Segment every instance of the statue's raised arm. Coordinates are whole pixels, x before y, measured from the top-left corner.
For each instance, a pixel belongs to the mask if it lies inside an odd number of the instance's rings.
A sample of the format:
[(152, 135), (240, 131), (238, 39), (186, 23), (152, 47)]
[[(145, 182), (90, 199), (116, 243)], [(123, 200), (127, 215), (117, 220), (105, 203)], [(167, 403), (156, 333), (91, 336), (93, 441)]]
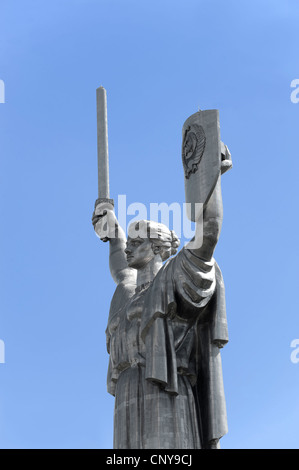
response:
[(109, 241), (109, 266), (112, 277), (116, 284), (132, 282), (136, 282), (136, 271), (128, 266), (125, 250), (126, 250), (127, 242), (125, 232), (119, 224), (112, 207), (107, 207), (107, 204), (96, 201), (95, 208), (92, 217), (92, 222), (97, 236), (103, 241)]

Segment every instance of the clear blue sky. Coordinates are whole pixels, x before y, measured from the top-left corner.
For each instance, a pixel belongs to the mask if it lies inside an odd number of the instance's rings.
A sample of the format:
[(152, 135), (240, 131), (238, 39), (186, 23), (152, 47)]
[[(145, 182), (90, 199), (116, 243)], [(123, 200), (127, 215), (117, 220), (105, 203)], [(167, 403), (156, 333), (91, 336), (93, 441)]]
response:
[(299, 77), (298, 45), (299, 6), (297, 0), (204, 0), (58, 0), (2, 0), (0, 8), (0, 78), (5, 84), (5, 103), (0, 104), (0, 239), (1, 247), (0, 280), (0, 338), (5, 344), (5, 364), (0, 364), (0, 448), (112, 448), (113, 400), (106, 391), (106, 372), (108, 360), (105, 343), (105, 331), (110, 301), (115, 286), (108, 271), (108, 244), (101, 244), (95, 235), (90, 220), (97, 191), (96, 118), (95, 89), (102, 84), (107, 89), (108, 105), (111, 197), (125, 193), (128, 202), (184, 202), (184, 183), (181, 159), (181, 129), (186, 118), (199, 109), (220, 109), (221, 138), (230, 148), (235, 168), (223, 176), (224, 224), (215, 256), (223, 272), (226, 288), (230, 341), (222, 353), (229, 431), (222, 441), (222, 448), (299, 448), (299, 363), (291, 363), (291, 340), (299, 338), (298, 263), (298, 153), (299, 105), (291, 102), (291, 81)]

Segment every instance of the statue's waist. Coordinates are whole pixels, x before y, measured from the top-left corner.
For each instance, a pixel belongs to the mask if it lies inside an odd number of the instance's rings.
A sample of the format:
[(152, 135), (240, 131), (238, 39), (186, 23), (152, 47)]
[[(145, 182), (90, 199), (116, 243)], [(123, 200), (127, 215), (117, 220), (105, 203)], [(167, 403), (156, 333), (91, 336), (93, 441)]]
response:
[(145, 359), (141, 358), (134, 358), (129, 361), (122, 362), (118, 364), (116, 368), (121, 372), (130, 368), (143, 367), (145, 367)]
[[(129, 368), (145, 367), (146, 363), (145, 359), (140, 357), (141, 358), (134, 358), (129, 361), (119, 363), (115, 368), (117, 369), (119, 374), (126, 370), (131, 369)], [(196, 373), (194, 369), (194, 367), (185, 367), (179, 362), (177, 365), (177, 371), (178, 375), (183, 375), (187, 376), (192, 384), (194, 384), (196, 380)]]

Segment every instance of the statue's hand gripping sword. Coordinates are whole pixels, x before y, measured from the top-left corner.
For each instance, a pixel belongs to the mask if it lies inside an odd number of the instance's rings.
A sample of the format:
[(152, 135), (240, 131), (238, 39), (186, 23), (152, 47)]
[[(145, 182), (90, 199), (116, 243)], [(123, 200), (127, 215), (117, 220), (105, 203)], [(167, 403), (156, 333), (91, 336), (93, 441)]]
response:
[[(106, 214), (105, 209), (114, 209), (114, 200), (110, 199), (109, 188), (109, 165), (108, 142), (107, 108), (107, 100), (106, 91), (102, 86), (96, 89), (97, 115), (97, 140), (98, 162), (98, 198), (95, 203), (95, 208), (100, 202), (103, 210), (103, 212), (100, 217), (102, 217)], [(102, 240), (104, 241), (108, 241), (108, 236)]]

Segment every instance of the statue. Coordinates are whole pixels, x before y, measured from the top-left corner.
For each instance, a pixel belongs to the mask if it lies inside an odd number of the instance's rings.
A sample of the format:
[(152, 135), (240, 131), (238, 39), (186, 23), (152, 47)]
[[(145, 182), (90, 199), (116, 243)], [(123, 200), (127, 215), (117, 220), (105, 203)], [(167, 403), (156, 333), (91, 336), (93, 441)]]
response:
[[(182, 449), (219, 448), (219, 440), (227, 431), (227, 423), (220, 350), (228, 342), (224, 286), (221, 272), (213, 256), (220, 233), (223, 216), (221, 190), (221, 174), (231, 167), (230, 153), (220, 140), (218, 110), (201, 111), (189, 117), (183, 127), (182, 157), (184, 170), (186, 198), (191, 205), (189, 217), (196, 222), (196, 233), (194, 239), (177, 253), (180, 242), (175, 233), (162, 224), (153, 221), (141, 220), (130, 225), (127, 239), (123, 229), (119, 225), (113, 209), (113, 201), (109, 198), (106, 102), (105, 90), (101, 87), (98, 91), (99, 151), (99, 187), (104, 188), (96, 202), (92, 220), (97, 235), (104, 241), (109, 241), (110, 249), (109, 257), (111, 274), (117, 285), (111, 304), (107, 328), (107, 349), (110, 356), (108, 374), (108, 392), (115, 396), (114, 429), (114, 449)], [(194, 207), (196, 202), (200, 203), (201, 212)], [(104, 109), (104, 113), (99, 119), (99, 108)]]

